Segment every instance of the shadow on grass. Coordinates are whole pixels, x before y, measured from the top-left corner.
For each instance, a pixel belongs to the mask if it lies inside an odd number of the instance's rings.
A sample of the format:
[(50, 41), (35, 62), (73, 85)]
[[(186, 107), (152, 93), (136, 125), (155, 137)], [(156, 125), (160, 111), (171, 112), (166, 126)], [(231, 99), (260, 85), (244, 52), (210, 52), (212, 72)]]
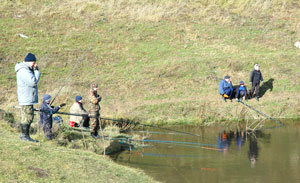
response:
[(260, 91), (259, 96), (262, 97), (263, 97), (268, 90), (272, 91), (273, 89), (273, 85), (274, 79), (272, 78), (262, 84), (261, 88), (260, 86)]

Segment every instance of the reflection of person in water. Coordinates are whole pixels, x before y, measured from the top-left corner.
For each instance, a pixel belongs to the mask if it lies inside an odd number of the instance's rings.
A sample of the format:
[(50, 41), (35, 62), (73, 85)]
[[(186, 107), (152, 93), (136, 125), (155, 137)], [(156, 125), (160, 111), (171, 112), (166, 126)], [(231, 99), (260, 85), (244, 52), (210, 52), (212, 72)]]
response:
[(231, 141), (233, 137), (233, 132), (229, 132), (228, 134), (225, 130), (220, 134), (219, 133), (218, 140), (218, 148), (223, 150), (223, 151), (225, 154), (228, 150), (231, 144)]
[(249, 138), (249, 149), (248, 153), (249, 159), (251, 163), (251, 167), (254, 168), (258, 157), (258, 150), (259, 150), (256, 137), (254, 135), (250, 135)]
[(236, 131), (235, 135), (236, 141), (236, 143), (238, 151), (241, 151), (241, 148), (244, 143), (244, 139), (245, 137), (244, 132), (242, 129), (239, 133), (239, 131)]

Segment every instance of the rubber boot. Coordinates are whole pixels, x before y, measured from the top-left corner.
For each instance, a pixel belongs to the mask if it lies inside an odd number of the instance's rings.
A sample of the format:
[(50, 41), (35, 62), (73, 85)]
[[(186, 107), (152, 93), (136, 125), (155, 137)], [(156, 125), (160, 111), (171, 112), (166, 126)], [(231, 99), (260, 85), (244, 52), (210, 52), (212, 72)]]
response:
[(256, 100), (259, 101), (259, 97), (257, 96), (256, 95)]
[(21, 124), (21, 132), (20, 139), (25, 141), (36, 142), (37, 142), (37, 141), (31, 138), (29, 134), (30, 125), (28, 124)]

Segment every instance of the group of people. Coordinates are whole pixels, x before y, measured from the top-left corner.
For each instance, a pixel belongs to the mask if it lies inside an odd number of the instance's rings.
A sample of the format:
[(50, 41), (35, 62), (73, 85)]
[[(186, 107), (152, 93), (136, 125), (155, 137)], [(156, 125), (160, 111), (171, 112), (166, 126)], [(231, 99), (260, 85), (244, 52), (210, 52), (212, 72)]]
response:
[[(222, 100), (226, 102), (228, 98), (231, 102), (234, 97), (237, 101), (244, 100), (248, 101), (247, 100), (255, 96), (258, 102), (259, 100), (259, 93), (260, 85), (261, 81), (263, 84), (263, 77), (258, 64), (254, 64), (254, 70), (251, 72), (250, 77), (250, 81), (252, 85), (252, 87), (250, 91), (248, 91), (245, 85), (244, 81), (240, 81), (238, 88), (234, 90), (230, 76), (227, 75), (220, 81), (219, 86), (219, 92), (222, 97)], [(255, 91), (255, 95), (254, 94)]]
[[(28, 53), (23, 62), (17, 63), (15, 69), (17, 80), (17, 92), (19, 105), (21, 106), (21, 132), (20, 139), (25, 141), (38, 142), (31, 138), (29, 133), (31, 124), (34, 118), (34, 110), (33, 105), (38, 103), (38, 89), (37, 85), (40, 79), (41, 74), (36, 63), (36, 58), (34, 54)], [(98, 88), (97, 84), (93, 83), (90, 90), (88, 95), (89, 99), (89, 105), (88, 112), (84, 109), (81, 96), (76, 96), (75, 101), (70, 110), (71, 113), (78, 114), (75, 116), (71, 116), (69, 124), (70, 126), (74, 126), (86, 127), (90, 126), (91, 136), (94, 138), (98, 138), (98, 132), (100, 125), (100, 107), (99, 102), (101, 101), (101, 97), (97, 92)], [(43, 126), (43, 130), (46, 138), (50, 140), (53, 138), (52, 131), (52, 115), (58, 112), (61, 108), (67, 104), (62, 104), (56, 107), (51, 107), (51, 97), (49, 94), (45, 94), (40, 109), (40, 125)]]
[[(36, 63), (36, 58), (34, 54), (28, 53), (23, 62), (17, 63), (15, 69), (17, 80), (17, 91), (19, 104), (21, 107), (21, 132), (20, 139), (28, 141), (37, 142), (31, 138), (29, 134), (31, 124), (34, 118), (34, 110), (33, 105), (38, 103), (38, 90), (37, 85), (40, 79), (41, 74)], [(97, 92), (98, 88), (98, 84), (93, 83), (88, 95), (89, 106), (88, 107), (88, 112), (84, 109), (81, 96), (75, 96), (75, 102), (70, 109), (70, 113), (76, 114), (78, 115), (71, 115), (69, 123), (70, 127), (79, 126), (86, 129), (90, 125), (91, 136), (98, 139), (98, 131), (100, 127), (100, 107), (99, 103), (101, 99)], [(254, 90), (257, 101), (259, 98), (259, 94), (260, 82), (263, 82), (263, 78), (258, 64), (254, 64), (254, 69), (251, 73), (250, 80), (252, 87), (251, 91), (248, 91), (243, 81), (241, 81), (237, 90), (234, 90), (230, 76), (225, 76), (223, 80), (219, 83), (219, 92), (225, 102), (227, 99), (231, 100), (235, 97), (238, 101), (243, 99), (246, 100), (254, 96)], [(56, 107), (51, 107), (51, 97), (49, 94), (45, 94), (43, 98), (43, 102), (40, 109), (40, 123), (43, 127), (44, 132), (47, 139), (52, 139), (52, 115), (58, 112), (65, 104), (62, 104)]]

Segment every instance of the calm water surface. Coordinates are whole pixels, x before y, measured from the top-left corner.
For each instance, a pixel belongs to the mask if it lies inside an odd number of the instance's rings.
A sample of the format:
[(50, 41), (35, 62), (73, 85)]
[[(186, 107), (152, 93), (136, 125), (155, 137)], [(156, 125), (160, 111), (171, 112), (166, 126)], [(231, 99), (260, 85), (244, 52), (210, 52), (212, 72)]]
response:
[(126, 151), (113, 157), (117, 163), (141, 169), (158, 181), (171, 183), (192, 182), (247, 182), (266, 183), (271, 182), (300, 183), (300, 126), (298, 122), (298, 125), (288, 126), (273, 129), (263, 130), (255, 134), (251, 135), (235, 130), (230, 130), (223, 128), (198, 127), (184, 126), (175, 128), (178, 130), (201, 135), (200, 137), (178, 134), (165, 134), (169, 131), (154, 131), (159, 133), (151, 133), (149, 139), (169, 141), (178, 141), (183, 143), (167, 143), (149, 142), (145, 143), (148, 147), (131, 151), (131, 152)]

